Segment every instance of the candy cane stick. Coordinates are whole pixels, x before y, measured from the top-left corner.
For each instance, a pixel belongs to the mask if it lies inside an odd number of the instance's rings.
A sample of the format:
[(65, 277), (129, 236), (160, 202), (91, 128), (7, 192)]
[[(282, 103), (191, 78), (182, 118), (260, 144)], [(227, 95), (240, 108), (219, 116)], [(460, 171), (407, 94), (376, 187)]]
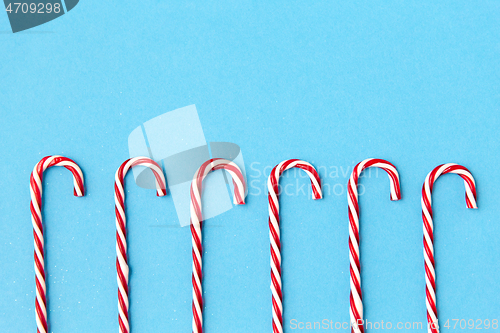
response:
[(244, 178), (238, 166), (232, 162), (224, 159), (216, 158), (205, 162), (196, 172), (191, 185), (191, 202), (190, 206), (191, 218), (192, 247), (193, 267), (192, 279), (193, 289), (193, 297), (192, 308), (193, 314), (192, 329), (194, 333), (203, 333), (203, 305), (202, 282), (202, 221), (203, 223), (201, 198), (202, 192), (202, 183), (204, 179), (211, 171), (223, 169), (229, 172), (232, 177), (234, 188), (234, 204), (240, 205), (245, 204), (245, 190), (246, 186)]
[(394, 165), (384, 160), (371, 158), (358, 163), (354, 168), (348, 183), (348, 197), (349, 219), (349, 238), (350, 260), (350, 285), (351, 289), (350, 298), (350, 307), (351, 333), (364, 333), (363, 320), (363, 311), (360, 266), (360, 255), (359, 246), (360, 242), (359, 231), (359, 210), (357, 185), (360, 175), (364, 169), (371, 167), (377, 167), (383, 169), (388, 173), (390, 181), (390, 196), (391, 200), (401, 200), (399, 177), (397, 170)]
[(70, 159), (60, 156), (46, 156), (39, 161), (35, 166), (30, 178), (30, 191), (31, 199), (30, 206), (34, 237), (34, 255), (36, 282), (36, 298), (35, 303), (37, 330), (38, 333), (47, 333), (48, 331), (46, 286), (44, 260), (44, 244), (43, 227), (41, 211), (42, 201), (42, 193), (43, 189), (42, 185), (43, 173), (47, 168), (54, 166), (62, 166), (69, 170), (73, 175), (74, 183), (74, 196), (84, 196), (84, 181), (82, 172), (78, 165)]
[(448, 173), (454, 173), (459, 175), (464, 181), (466, 193), (466, 202), (467, 208), (477, 209), (476, 198), (476, 190), (474, 178), (467, 168), (457, 164), (451, 163), (447, 163), (439, 166), (433, 169), (427, 176), (422, 188), (422, 210), (423, 228), (424, 238), (423, 236), (426, 282), (426, 300), (428, 327), (428, 333), (438, 333), (439, 331), (437, 311), (435, 263), (433, 241), (434, 241), (433, 228), (432, 193), (433, 185), (437, 178), (441, 175)]
[(120, 166), (115, 175), (115, 184), (114, 188), (115, 192), (116, 235), (116, 247), (117, 257), (116, 261), (118, 290), (119, 333), (129, 333), (130, 331), (128, 314), (129, 310), (128, 288), (129, 270), (127, 254), (127, 249), (125, 203), (124, 179), (129, 169), (135, 166), (142, 166), (150, 168), (154, 175), (156, 180), (157, 196), (166, 196), (166, 181), (161, 167), (154, 161), (145, 157), (136, 157), (127, 160)]
[(286, 160), (274, 167), (268, 179), (269, 224), (270, 232), (271, 272), (272, 310), (273, 319), (272, 322), (274, 333), (283, 333), (283, 296), (281, 274), (281, 254), (280, 231), (279, 202), (279, 179), (283, 172), (294, 167), (304, 170), (310, 178), (312, 187), (312, 198), (316, 200), (322, 198), (321, 182), (318, 173), (312, 165), (306, 162), (296, 159)]

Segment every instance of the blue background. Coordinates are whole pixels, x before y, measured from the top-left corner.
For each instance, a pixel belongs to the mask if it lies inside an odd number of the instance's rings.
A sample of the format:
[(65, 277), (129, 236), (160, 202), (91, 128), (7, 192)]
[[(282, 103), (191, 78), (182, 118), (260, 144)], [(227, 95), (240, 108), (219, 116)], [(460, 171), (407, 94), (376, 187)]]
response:
[[(362, 271), (366, 318), (371, 321), (426, 322), (420, 192), (426, 174), (439, 164), (453, 161), (469, 168), (477, 180), (479, 210), (466, 210), (463, 183), (456, 174), (441, 177), (435, 187), (434, 198), (439, 317), (442, 325), (448, 319), (500, 319), (500, 222), (498, 158), (499, 95), (500, 5), (495, 1), (402, 2), (336, 1), (266, 2), (234, 1), (178, 2), (161, 0), (128, 2), (87, 0), (59, 19), (23, 33), (11, 34), (7, 14), (0, 14), (0, 133), (0, 189), (0, 326), (3, 333), (35, 331), (34, 299), (33, 240), (29, 209), (29, 175), (34, 165), (45, 155), (60, 154), (74, 159), (84, 171), (88, 195), (83, 198), (73, 198), (69, 171), (53, 167), (45, 176), (44, 209), (51, 332), (113, 332), (118, 330), (113, 187), (115, 169), (128, 157), (127, 137), (134, 128), (159, 114), (195, 103), (208, 141), (232, 141), (242, 148), (249, 178), (263, 185), (266, 179), (250, 167), (260, 170), (289, 158), (300, 158), (320, 166), (346, 169), (368, 157), (385, 158), (397, 166), (401, 176), (403, 201), (389, 201), (389, 181), (383, 173), (361, 180), (366, 192), (361, 198)], [(291, 320), (349, 322), (349, 278), (347, 201), (345, 191), (347, 176), (322, 172), (323, 181), (340, 191), (314, 203), (308, 193), (282, 197), (282, 226), (286, 332)], [(271, 332), (271, 306), (267, 199), (265, 192), (247, 197), (249, 203), (207, 221), (205, 229), (205, 332)], [(137, 187), (129, 174), (126, 187), (131, 275), (131, 323), (133, 332), (188, 332), (191, 328), (191, 245), (189, 228), (179, 228), (171, 197), (157, 198), (153, 191)], [(283, 178), (282, 185), (296, 184), (296, 177)], [(298, 178), (299, 186), (308, 182), (306, 178)]]

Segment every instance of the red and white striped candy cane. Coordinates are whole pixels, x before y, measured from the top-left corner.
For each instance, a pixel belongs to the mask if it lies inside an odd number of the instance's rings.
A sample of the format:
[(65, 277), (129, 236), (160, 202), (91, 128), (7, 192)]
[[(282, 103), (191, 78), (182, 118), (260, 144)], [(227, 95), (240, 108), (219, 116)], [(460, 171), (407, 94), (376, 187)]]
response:
[(391, 200), (397, 200), (401, 199), (399, 176), (397, 168), (386, 160), (370, 158), (358, 163), (354, 168), (348, 183), (348, 198), (349, 220), (349, 239), (350, 261), (350, 310), (351, 332), (356, 333), (364, 333), (363, 320), (363, 307), (362, 300), (360, 258), (359, 243), (360, 245), (359, 226), (359, 214), (358, 193), (357, 186), (360, 175), (364, 169), (371, 167), (377, 167), (383, 169), (388, 173), (390, 181), (390, 196)]
[(281, 254), (280, 231), (279, 202), (279, 180), (284, 171), (293, 168), (299, 168), (305, 171), (310, 178), (312, 189), (312, 198), (316, 200), (322, 198), (321, 180), (315, 168), (307, 162), (296, 159), (290, 159), (282, 162), (273, 168), (268, 179), (269, 225), (270, 230), (271, 276), (272, 306), (272, 324), (274, 333), (283, 333), (283, 296), (281, 274)]
[(119, 333), (130, 333), (129, 318), (129, 301), (128, 296), (129, 292), (128, 288), (129, 270), (127, 254), (127, 250), (125, 202), (124, 179), (129, 169), (135, 166), (142, 166), (150, 168), (154, 175), (156, 180), (157, 196), (166, 196), (166, 181), (161, 167), (154, 161), (146, 157), (135, 157), (125, 161), (116, 172), (114, 189), (115, 193), (116, 234), (116, 247), (117, 257), (116, 261), (118, 290)]
[(31, 199), (30, 206), (34, 237), (34, 255), (36, 282), (36, 299), (35, 303), (37, 330), (38, 333), (47, 333), (48, 331), (46, 286), (44, 262), (44, 241), (42, 217), (41, 212), (43, 186), (42, 188), (43, 172), (48, 168), (54, 166), (62, 166), (69, 170), (73, 175), (74, 183), (74, 196), (84, 196), (84, 180), (82, 172), (78, 165), (73, 160), (60, 156), (46, 156), (35, 166), (30, 178), (30, 191)]
[(428, 333), (439, 333), (437, 310), (435, 263), (433, 241), (434, 241), (433, 228), (432, 193), (433, 185), (437, 178), (441, 175), (449, 173), (454, 173), (459, 175), (464, 181), (466, 193), (466, 202), (467, 208), (477, 209), (476, 198), (476, 188), (474, 178), (467, 168), (457, 164), (451, 163), (447, 163), (439, 166), (433, 169), (427, 176), (422, 188), (422, 198), (421, 202), (422, 206), (424, 256), (425, 262), (426, 294), (426, 300), (428, 327)]
[(234, 163), (224, 159), (219, 158), (215, 158), (209, 160), (202, 164), (195, 174), (191, 186), (191, 201), (190, 205), (191, 219), (192, 246), (193, 268), (192, 278), (193, 290), (193, 299), (192, 306), (193, 316), (192, 327), (193, 333), (203, 333), (203, 304), (202, 281), (202, 224), (203, 220), (202, 215), (202, 205), (201, 201), (202, 191), (202, 183), (204, 179), (211, 171), (223, 169), (230, 173), (232, 177), (234, 188), (234, 196), (233, 203), (240, 205), (245, 204), (245, 192), (246, 186), (244, 178), (238, 166)]

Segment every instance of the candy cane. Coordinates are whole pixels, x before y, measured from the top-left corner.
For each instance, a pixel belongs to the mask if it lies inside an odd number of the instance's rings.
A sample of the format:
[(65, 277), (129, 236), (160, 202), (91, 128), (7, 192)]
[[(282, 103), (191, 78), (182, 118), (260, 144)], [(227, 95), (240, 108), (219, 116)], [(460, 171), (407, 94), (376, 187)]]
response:
[(130, 333), (129, 319), (128, 315), (129, 311), (128, 287), (129, 271), (127, 252), (126, 223), (125, 206), (124, 178), (130, 168), (138, 165), (150, 168), (154, 175), (156, 180), (157, 196), (166, 196), (166, 181), (161, 167), (154, 161), (145, 157), (136, 157), (127, 160), (120, 166), (115, 175), (115, 203), (116, 225), (116, 247), (117, 257), (116, 261), (118, 290), (119, 333)]
[(312, 187), (312, 198), (316, 200), (322, 198), (321, 182), (318, 174), (315, 168), (309, 163), (296, 159), (286, 160), (274, 167), (268, 179), (269, 225), (270, 231), (271, 275), (272, 307), (272, 313), (273, 317), (272, 324), (274, 333), (283, 333), (283, 296), (281, 274), (281, 254), (280, 231), (279, 202), (279, 179), (283, 172), (294, 167), (304, 170), (310, 178)]
[(427, 176), (422, 188), (422, 200), (421, 198), (422, 209), (423, 229), (424, 237), (423, 237), (426, 280), (426, 300), (428, 327), (428, 333), (439, 333), (437, 310), (435, 262), (434, 255), (434, 249), (433, 244), (434, 238), (433, 231), (434, 227), (433, 222), (432, 199), (432, 193), (433, 185), (437, 178), (441, 175), (449, 173), (454, 173), (459, 175), (464, 181), (466, 193), (466, 202), (467, 208), (477, 209), (476, 198), (476, 190), (474, 178), (467, 168), (457, 164), (451, 163), (447, 163), (439, 166), (433, 169)]
[(34, 168), (30, 178), (30, 191), (31, 199), (30, 206), (34, 237), (34, 254), (36, 285), (36, 298), (35, 303), (37, 330), (38, 333), (47, 333), (48, 331), (46, 286), (44, 260), (44, 241), (42, 217), (41, 213), (42, 199), (42, 186), (43, 172), (48, 168), (54, 166), (62, 166), (69, 170), (73, 175), (74, 185), (74, 195), (80, 197), (84, 195), (84, 180), (82, 172), (78, 165), (70, 159), (60, 156), (46, 156), (39, 161)]
[(371, 158), (358, 163), (354, 168), (348, 183), (348, 197), (349, 219), (349, 238), (350, 260), (350, 309), (351, 333), (364, 333), (363, 320), (363, 311), (360, 268), (360, 255), (359, 246), (360, 242), (359, 231), (359, 210), (357, 185), (360, 175), (364, 169), (371, 167), (377, 167), (383, 169), (388, 173), (390, 181), (390, 196), (391, 200), (401, 200), (399, 177), (396, 167), (390, 163), (384, 160)]
[(224, 159), (216, 158), (205, 162), (196, 172), (191, 185), (191, 201), (190, 205), (191, 219), (192, 246), (193, 268), (192, 278), (193, 290), (193, 297), (192, 308), (193, 314), (192, 329), (194, 333), (203, 333), (203, 305), (202, 282), (202, 221), (203, 223), (201, 198), (202, 192), (202, 183), (204, 179), (211, 171), (223, 169), (229, 172), (232, 177), (234, 188), (234, 197), (233, 202), (238, 205), (245, 204), (245, 190), (246, 186), (244, 178), (238, 166), (232, 162)]

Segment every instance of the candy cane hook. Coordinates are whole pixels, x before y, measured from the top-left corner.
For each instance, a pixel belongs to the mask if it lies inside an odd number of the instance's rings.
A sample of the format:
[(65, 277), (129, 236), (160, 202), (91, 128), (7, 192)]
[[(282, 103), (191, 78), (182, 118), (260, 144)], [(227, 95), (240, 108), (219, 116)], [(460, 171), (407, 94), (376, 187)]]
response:
[(157, 192), (157, 196), (166, 196), (166, 181), (161, 167), (154, 161), (145, 157), (137, 157), (126, 160), (116, 172), (114, 189), (115, 195), (116, 233), (116, 247), (117, 257), (116, 261), (117, 275), (118, 291), (119, 333), (130, 333), (129, 318), (129, 301), (128, 296), (129, 292), (128, 288), (129, 272), (127, 253), (125, 202), (124, 179), (129, 169), (135, 166), (142, 166), (150, 168), (155, 177)]
[(388, 173), (390, 181), (390, 196), (391, 200), (401, 200), (399, 175), (395, 166), (384, 160), (371, 158), (358, 163), (354, 168), (348, 183), (348, 197), (349, 219), (349, 238), (350, 260), (350, 285), (351, 289), (350, 296), (350, 307), (351, 333), (364, 333), (363, 320), (363, 307), (362, 300), (360, 258), (359, 243), (360, 245), (359, 226), (359, 210), (357, 185), (360, 175), (364, 169), (371, 167), (377, 167), (383, 169)]
[(422, 210), (423, 228), (424, 238), (423, 236), (426, 282), (426, 301), (428, 328), (428, 333), (439, 333), (437, 310), (435, 261), (434, 256), (434, 248), (433, 244), (434, 238), (433, 232), (434, 226), (433, 222), (432, 199), (432, 191), (434, 183), (439, 176), (448, 173), (454, 173), (459, 175), (464, 181), (466, 193), (466, 202), (467, 208), (473, 209), (477, 209), (476, 196), (476, 190), (475, 181), (468, 169), (460, 165), (452, 163), (448, 163), (439, 166), (433, 169), (427, 176), (422, 188)]
[(274, 333), (283, 333), (283, 296), (281, 274), (281, 254), (279, 205), (279, 179), (283, 172), (294, 167), (304, 170), (310, 178), (312, 189), (312, 199), (322, 199), (322, 191), (320, 178), (315, 168), (309, 163), (296, 159), (290, 159), (282, 162), (274, 167), (268, 179), (269, 225), (270, 231), (271, 272), (272, 312), (273, 317), (272, 324)]
[(246, 186), (244, 178), (238, 166), (232, 162), (224, 159), (216, 158), (205, 162), (196, 172), (191, 185), (191, 205), (190, 203), (191, 219), (192, 247), (193, 267), (192, 279), (193, 289), (193, 299), (192, 306), (193, 316), (192, 327), (193, 333), (203, 333), (203, 305), (202, 282), (202, 224), (203, 220), (202, 215), (202, 205), (201, 201), (202, 191), (202, 183), (204, 179), (211, 171), (223, 169), (230, 173), (232, 177), (234, 188), (234, 204), (240, 205), (245, 204), (245, 194)]
[(43, 189), (42, 185), (43, 173), (47, 168), (54, 166), (62, 166), (69, 170), (73, 175), (74, 183), (74, 195), (80, 197), (84, 195), (84, 180), (82, 172), (78, 165), (73, 160), (60, 156), (46, 156), (39, 161), (35, 166), (30, 178), (30, 191), (31, 199), (30, 206), (34, 237), (34, 255), (36, 282), (36, 298), (35, 303), (37, 330), (38, 333), (47, 333), (48, 331), (46, 286), (44, 260), (44, 241), (42, 217), (41, 211), (42, 203), (42, 193)]

